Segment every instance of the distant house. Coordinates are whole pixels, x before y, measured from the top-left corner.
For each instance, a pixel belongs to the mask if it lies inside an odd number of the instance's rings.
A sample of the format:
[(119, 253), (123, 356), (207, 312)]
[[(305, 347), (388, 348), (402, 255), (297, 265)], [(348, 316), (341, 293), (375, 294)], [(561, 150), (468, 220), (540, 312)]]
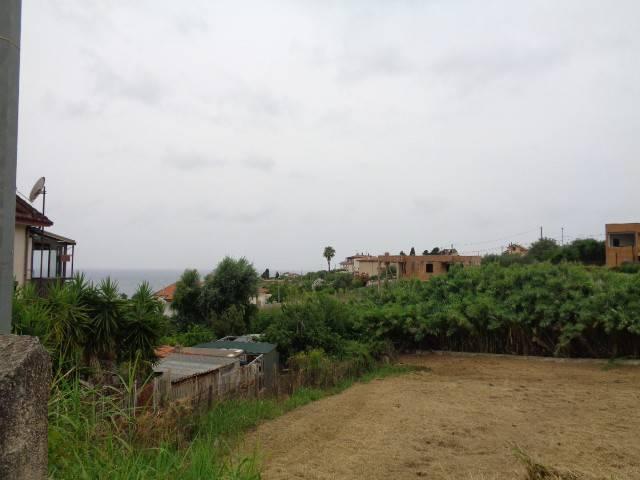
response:
[(163, 304), (164, 308), (164, 314), (169, 317), (173, 316), (174, 313), (171, 307), (174, 297), (176, 289), (176, 283), (174, 283), (169, 285), (154, 293), (154, 296), (160, 300)]
[(352, 256), (346, 257), (344, 261), (340, 262), (340, 267), (348, 272), (353, 273), (368, 273), (366, 272), (361, 272), (362, 265), (359, 263), (363, 260), (367, 261), (366, 260), (373, 257), (369, 254), (362, 253), (358, 253)]
[(255, 305), (260, 308), (267, 305), (268, 301), (272, 296), (268, 289), (260, 287), (256, 295), (250, 298), (250, 303)]
[(527, 254), (528, 253), (528, 249), (521, 245), (513, 243), (510, 243), (507, 247), (503, 253), (503, 254), (508, 255), (516, 255), (523, 256)]
[(284, 273), (280, 274), (280, 278), (296, 278), (300, 277), (300, 274), (293, 272), (282, 272)]
[(367, 263), (367, 268), (370, 272), (375, 268), (375, 275), (379, 275), (390, 267), (395, 265), (397, 278), (413, 278), (421, 280), (428, 280), (434, 276), (443, 274), (448, 272), (451, 267), (455, 265), (470, 266), (478, 266), (481, 262), (481, 256), (469, 256), (445, 254), (429, 255), (390, 255), (387, 253), (381, 256), (368, 258), (360, 263)]
[(609, 267), (616, 267), (626, 263), (640, 263), (640, 223), (625, 223), (621, 224), (606, 224), (606, 265)]
[(44, 229), (52, 226), (53, 222), (46, 216), (33, 207), (29, 202), (16, 195), (15, 235), (14, 240), (14, 278), (20, 286), (30, 282), (35, 283), (39, 291), (45, 291), (49, 284), (53, 282), (73, 278), (75, 241)]

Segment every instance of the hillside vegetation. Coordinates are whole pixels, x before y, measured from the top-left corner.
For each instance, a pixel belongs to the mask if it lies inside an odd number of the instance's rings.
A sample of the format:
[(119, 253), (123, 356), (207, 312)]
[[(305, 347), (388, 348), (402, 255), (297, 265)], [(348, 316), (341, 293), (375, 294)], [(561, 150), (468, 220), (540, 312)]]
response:
[(288, 355), (311, 348), (321, 348), (327, 352), (339, 356), (354, 348), (367, 348), (370, 353), (381, 353), (389, 341), (399, 348), (426, 348), (495, 353), (591, 357), (638, 356), (640, 352), (640, 275), (611, 271), (603, 268), (563, 262), (557, 265), (545, 262), (504, 267), (494, 261), (477, 268), (454, 267), (448, 275), (437, 277), (428, 282), (408, 281), (386, 284), (379, 292), (377, 288), (360, 289), (357, 295), (343, 301), (317, 294), (300, 298), (297, 302), (283, 306), (282, 311), (262, 312), (253, 327), (265, 332), (270, 341), (278, 342)]

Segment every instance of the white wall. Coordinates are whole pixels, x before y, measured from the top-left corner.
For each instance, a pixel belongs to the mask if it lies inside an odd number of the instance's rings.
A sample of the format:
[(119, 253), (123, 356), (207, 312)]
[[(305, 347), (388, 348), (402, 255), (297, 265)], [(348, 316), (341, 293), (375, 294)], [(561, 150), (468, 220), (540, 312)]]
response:
[[(20, 285), (24, 284), (25, 279), (30, 279), (31, 269), (31, 239), (28, 235), (26, 225), (16, 225), (14, 239), (14, 265), (13, 270), (14, 276)], [(26, 261), (26, 271), (25, 268), (25, 259)]]

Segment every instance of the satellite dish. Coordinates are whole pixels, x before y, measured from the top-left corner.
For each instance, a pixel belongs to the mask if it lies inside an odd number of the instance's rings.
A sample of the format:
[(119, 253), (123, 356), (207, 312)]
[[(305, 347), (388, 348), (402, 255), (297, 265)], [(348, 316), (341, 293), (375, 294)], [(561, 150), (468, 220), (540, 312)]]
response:
[(41, 194), (45, 193), (45, 177), (40, 177), (36, 182), (31, 190), (29, 197), (29, 201), (32, 202)]

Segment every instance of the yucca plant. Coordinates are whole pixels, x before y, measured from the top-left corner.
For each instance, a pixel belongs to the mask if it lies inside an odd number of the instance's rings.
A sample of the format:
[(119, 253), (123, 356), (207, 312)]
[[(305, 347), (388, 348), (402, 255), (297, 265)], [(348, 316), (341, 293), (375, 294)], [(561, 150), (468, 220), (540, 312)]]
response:
[(50, 287), (46, 301), (50, 314), (48, 320), (48, 333), (47, 340), (50, 346), (59, 357), (73, 357), (84, 353), (85, 342), (89, 333), (90, 320), (87, 307), (81, 303), (79, 291), (63, 283), (57, 283)]
[(89, 310), (91, 335), (87, 339), (86, 349), (89, 356), (104, 360), (113, 360), (116, 356), (116, 345), (118, 334), (125, 324), (126, 308), (126, 302), (120, 295), (117, 283), (108, 277), (101, 282), (96, 289), (92, 286), (83, 290), (83, 299)]
[(147, 282), (142, 282), (129, 301), (126, 309), (124, 326), (120, 330), (120, 356), (122, 360), (135, 358), (139, 354), (143, 360), (151, 360), (155, 358), (154, 350), (166, 330), (165, 319), (162, 305), (153, 295), (151, 288)]

